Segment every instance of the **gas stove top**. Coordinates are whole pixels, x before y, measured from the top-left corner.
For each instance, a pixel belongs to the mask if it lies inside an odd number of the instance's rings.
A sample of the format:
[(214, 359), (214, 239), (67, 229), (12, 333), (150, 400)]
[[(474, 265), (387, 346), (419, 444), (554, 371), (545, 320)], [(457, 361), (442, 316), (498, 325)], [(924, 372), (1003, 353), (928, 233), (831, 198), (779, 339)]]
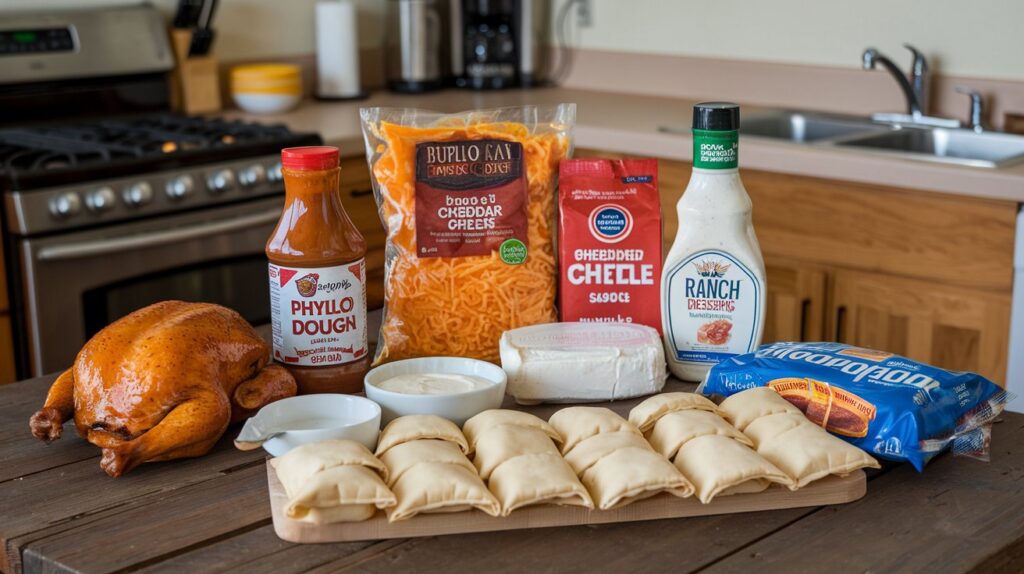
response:
[(279, 152), (284, 147), (315, 144), (320, 140), (313, 134), (295, 134), (282, 125), (263, 125), (166, 113), (125, 119), (103, 119), (59, 125), (0, 129), (0, 186), (6, 191), (28, 190), (210, 163)]

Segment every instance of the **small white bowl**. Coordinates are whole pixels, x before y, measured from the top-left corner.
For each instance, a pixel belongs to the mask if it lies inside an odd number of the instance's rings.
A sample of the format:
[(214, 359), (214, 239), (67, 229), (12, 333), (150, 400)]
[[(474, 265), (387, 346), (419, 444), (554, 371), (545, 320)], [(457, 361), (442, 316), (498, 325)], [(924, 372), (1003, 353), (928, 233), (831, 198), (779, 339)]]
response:
[(313, 394), (292, 397), (273, 402), (261, 408), (255, 416), (247, 420), (239, 435), (239, 440), (245, 440), (257, 427), (271, 432), (281, 430), (286, 432), (264, 442), (262, 446), (272, 456), (282, 456), (292, 449), (303, 444), (332, 439), (347, 439), (359, 442), (366, 446), (371, 452), (375, 450), (381, 422), (381, 407), (370, 400), (359, 396), (338, 394)]
[[(494, 364), (479, 360), (459, 357), (425, 357), (397, 361), (379, 366), (369, 371), (364, 379), (366, 396), (381, 406), (384, 425), (398, 417), (413, 414), (433, 414), (448, 419), (461, 426), (468, 419), (482, 411), (501, 407), (508, 378), (505, 372)], [(401, 393), (380, 389), (376, 385), (395, 376), (421, 373), (473, 375), (487, 380), (490, 384), (481, 388), (459, 393), (427, 395)]]
[(234, 92), (232, 96), (237, 106), (246, 112), (258, 114), (269, 114), (282, 113), (293, 109), (301, 100), (301, 94), (246, 93)]

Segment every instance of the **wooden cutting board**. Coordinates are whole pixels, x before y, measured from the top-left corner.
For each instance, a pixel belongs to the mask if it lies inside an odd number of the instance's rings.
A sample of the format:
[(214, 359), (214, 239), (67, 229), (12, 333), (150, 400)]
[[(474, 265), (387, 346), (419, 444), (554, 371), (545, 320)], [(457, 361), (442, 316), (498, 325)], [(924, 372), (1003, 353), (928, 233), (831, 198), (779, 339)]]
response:
[(404, 521), (389, 524), (382, 510), (367, 521), (318, 525), (288, 519), (283, 513), (288, 497), (269, 463), (267, 467), (274, 530), (281, 539), (297, 543), (319, 543), (416, 537), (463, 533), (638, 521), (838, 504), (854, 501), (866, 494), (866, 477), (861, 469), (845, 477), (829, 476), (794, 492), (777, 485), (757, 494), (740, 494), (718, 498), (705, 506), (693, 497), (682, 499), (666, 494), (639, 501), (622, 508), (604, 511), (569, 506), (539, 505), (516, 510), (509, 517), (495, 518), (477, 510), (454, 513), (422, 514)]

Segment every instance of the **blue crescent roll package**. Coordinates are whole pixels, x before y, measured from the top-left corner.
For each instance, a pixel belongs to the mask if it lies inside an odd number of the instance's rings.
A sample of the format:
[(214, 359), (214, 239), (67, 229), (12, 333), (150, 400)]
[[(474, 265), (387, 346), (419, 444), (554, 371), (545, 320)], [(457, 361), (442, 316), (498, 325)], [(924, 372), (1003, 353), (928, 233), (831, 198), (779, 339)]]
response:
[(990, 424), (1002, 411), (1010, 397), (1006, 391), (980, 375), (937, 368), (895, 354), (830, 342), (808, 343), (783, 342), (763, 345), (755, 352), (732, 357), (715, 365), (696, 391), (701, 393), (728, 396), (754, 387), (767, 386), (798, 407), (813, 422), (877, 457), (895, 461), (908, 461), (920, 472), (930, 459), (948, 447), (955, 453), (987, 460), (990, 441)]

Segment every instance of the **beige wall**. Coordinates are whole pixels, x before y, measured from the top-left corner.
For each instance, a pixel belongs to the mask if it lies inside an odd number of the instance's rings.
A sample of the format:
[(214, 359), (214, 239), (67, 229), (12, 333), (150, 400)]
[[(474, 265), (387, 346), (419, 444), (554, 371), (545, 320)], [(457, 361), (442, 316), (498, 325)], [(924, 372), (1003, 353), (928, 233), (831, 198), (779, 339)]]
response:
[(593, 27), (579, 31), (579, 45), (589, 49), (636, 52), (847, 67), (859, 67), (862, 49), (873, 45), (904, 66), (909, 63), (909, 53), (901, 47), (902, 42), (910, 42), (926, 52), (942, 73), (960, 76), (1024, 80), (1024, 0), (592, 0)]

